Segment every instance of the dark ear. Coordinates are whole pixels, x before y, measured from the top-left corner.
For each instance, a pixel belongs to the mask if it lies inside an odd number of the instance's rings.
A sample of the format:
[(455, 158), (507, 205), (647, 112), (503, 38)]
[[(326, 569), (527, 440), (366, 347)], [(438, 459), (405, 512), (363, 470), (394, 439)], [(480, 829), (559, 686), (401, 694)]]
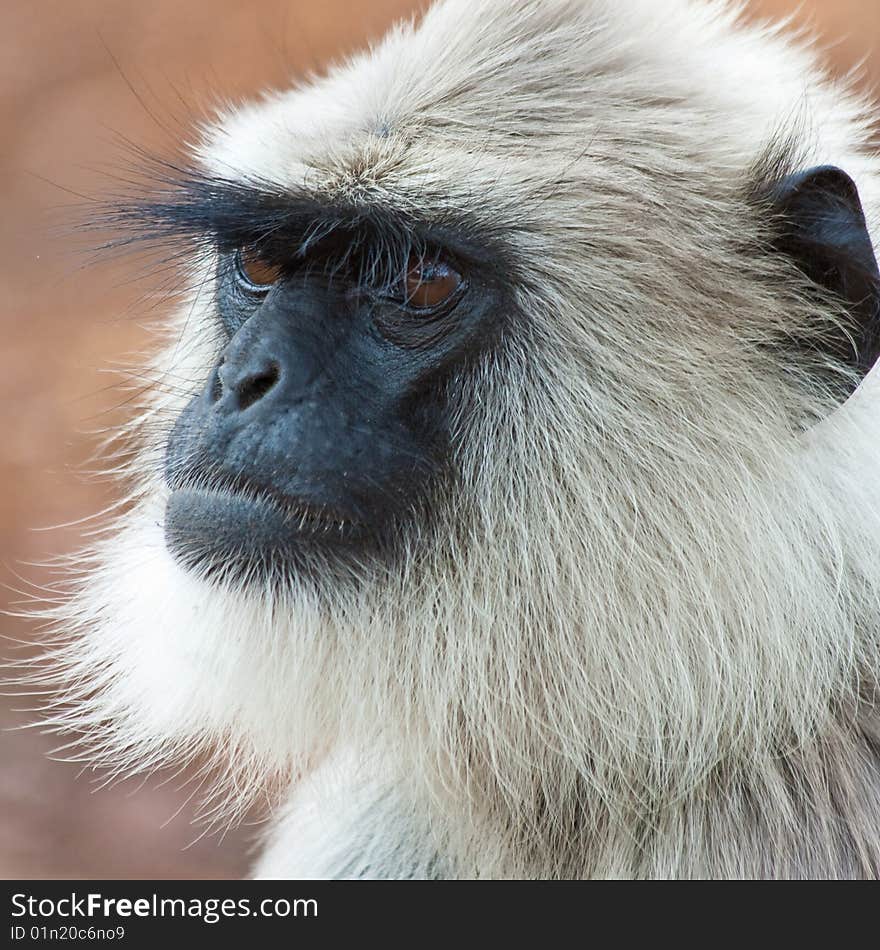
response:
[(841, 300), (852, 319), (838, 341), (829, 341), (828, 355), (856, 370), (860, 378), (869, 371), (880, 354), (880, 272), (873, 250), (856, 185), (846, 173), (834, 166), (821, 166), (778, 179), (768, 191), (775, 220), (773, 246), (789, 257), (809, 279)]

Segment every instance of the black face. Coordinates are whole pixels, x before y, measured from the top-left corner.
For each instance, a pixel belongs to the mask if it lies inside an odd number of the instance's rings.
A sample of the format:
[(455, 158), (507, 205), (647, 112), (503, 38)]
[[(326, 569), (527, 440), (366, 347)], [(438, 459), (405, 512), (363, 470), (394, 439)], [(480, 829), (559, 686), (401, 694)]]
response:
[(167, 440), (166, 477), (172, 492), (167, 508), (165, 530), (169, 550), (187, 566), (239, 576), (264, 577), (267, 570), (302, 572), (363, 563), (365, 558), (393, 554), (417, 520), (421, 529), (433, 492), (449, 477), (448, 401), (456, 376), (483, 346), (495, 324), (498, 296), (475, 262), (446, 248), (408, 235), (393, 245), (379, 241), (374, 229), (338, 228), (303, 251), (303, 243), (260, 240), (219, 251), (217, 310), (228, 341), (202, 390), (184, 409)]
[[(108, 220), (135, 229), (135, 239), (185, 238), (219, 257), (216, 309), (226, 342), (203, 390), (182, 412), (167, 440), (165, 473), (171, 492), (165, 524), (168, 547), (184, 564), (204, 570), (265, 579), (267, 571), (306, 573), (359, 566), (378, 555), (384, 559), (432, 527), (440, 487), (451, 487), (449, 416), (460, 382), (474, 359), (495, 341), (516, 274), (500, 237), (467, 216), (435, 222), (409, 220), (401, 210), (335, 202), (314, 195), (228, 181), (164, 165), (159, 170), (169, 189), (156, 199), (121, 208)], [(779, 161), (770, 161), (751, 190), (769, 221), (768, 245), (792, 259), (809, 285), (834, 295), (846, 309), (841, 341), (812, 337), (802, 347), (821, 363), (825, 350), (837, 363), (851, 361), (860, 376), (873, 364), (879, 348), (880, 276), (855, 186), (840, 169), (825, 167), (782, 176)]]

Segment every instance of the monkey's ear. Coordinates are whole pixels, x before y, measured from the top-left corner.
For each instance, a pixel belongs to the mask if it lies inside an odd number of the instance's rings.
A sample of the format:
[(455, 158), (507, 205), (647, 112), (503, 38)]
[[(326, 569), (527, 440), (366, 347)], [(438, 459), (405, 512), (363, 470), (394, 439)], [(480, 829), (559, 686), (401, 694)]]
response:
[(853, 368), (861, 378), (871, 369), (880, 354), (880, 275), (856, 185), (846, 173), (834, 166), (820, 166), (778, 179), (768, 191), (774, 218), (774, 247), (789, 257), (809, 279), (842, 301), (851, 320), (836, 340), (828, 340), (827, 354)]

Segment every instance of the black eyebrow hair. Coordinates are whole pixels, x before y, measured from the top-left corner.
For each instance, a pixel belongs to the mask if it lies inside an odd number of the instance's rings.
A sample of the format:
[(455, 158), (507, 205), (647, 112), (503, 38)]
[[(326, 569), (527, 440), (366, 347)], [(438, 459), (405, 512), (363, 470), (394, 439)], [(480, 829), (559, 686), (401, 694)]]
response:
[(167, 163), (155, 163), (149, 184), (140, 194), (126, 196), (105, 207), (93, 224), (119, 235), (104, 246), (123, 247), (139, 243), (158, 244), (195, 241), (214, 245), (224, 251), (250, 245), (270, 257), (304, 255), (333, 235), (371, 245), (376, 253), (399, 256), (441, 247), (470, 260), (490, 265), (504, 256), (497, 236), (467, 213), (446, 212), (442, 218), (425, 219), (385, 201), (353, 201), (298, 188), (282, 188), (270, 182), (244, 182), (212, 175), (197, 167), (178, 166)]

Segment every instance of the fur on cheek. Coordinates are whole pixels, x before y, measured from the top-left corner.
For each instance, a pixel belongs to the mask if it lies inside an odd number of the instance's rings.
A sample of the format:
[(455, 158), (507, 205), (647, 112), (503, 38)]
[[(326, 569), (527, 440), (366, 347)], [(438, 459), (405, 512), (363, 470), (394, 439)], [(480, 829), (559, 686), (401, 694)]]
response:
[[(72, 595), (41, 612), (58, 636), (33, 679), (54, 690), (47, 725), (82, 740), (84, 761), (109, 766), (119, 774), (150, 769), (206, 755), (222, 772), (216, 791), (237, 811), (271, 775), (293, 772), (335, 731), (333, 704), (321, 700), (337, 692), (332, 677), (324, 676), (332, 643), (325, 624), (303, 599), (282, 608), (276, 598), (222, 588), (182, 569), (167, 551), (163, 535), (161, 498), (153, 498), (129, 513), (114, 535), (92, 552)], [(236, 791), (226, 796), (223, 786), (229, 782)]]

